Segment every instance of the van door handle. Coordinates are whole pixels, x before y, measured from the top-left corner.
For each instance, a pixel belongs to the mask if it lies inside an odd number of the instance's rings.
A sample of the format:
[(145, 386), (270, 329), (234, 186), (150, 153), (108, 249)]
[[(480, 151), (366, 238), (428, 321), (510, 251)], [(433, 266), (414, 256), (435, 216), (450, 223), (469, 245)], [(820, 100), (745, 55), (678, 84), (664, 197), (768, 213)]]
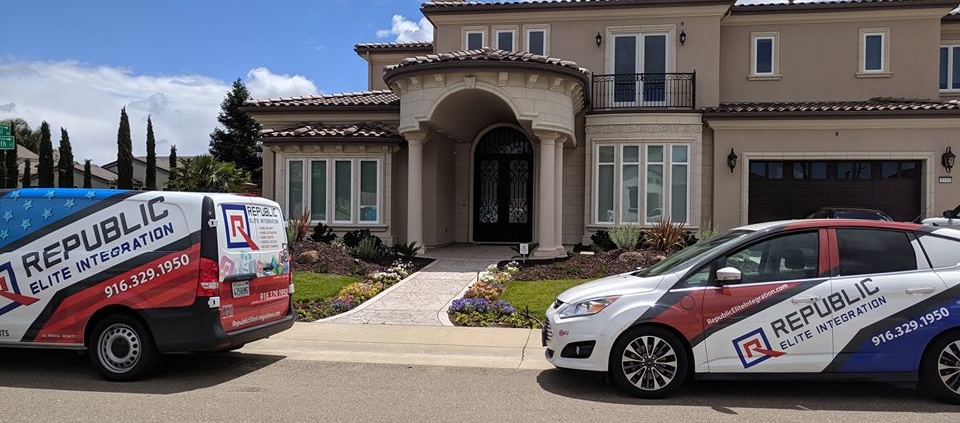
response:
[(791, 299), (791, 302), (795, 304), (808, 304), (815, 303), (818, 299), (819, 301), (819, 297), (815, 296), (805, 296), (803, 297), (795, 297)]
[(932, 286), (919, 286), (915, 287), (906, 288), (905, 292), (912, 295), (915, 294), (927, 294), (935, 292), (936, 288)]

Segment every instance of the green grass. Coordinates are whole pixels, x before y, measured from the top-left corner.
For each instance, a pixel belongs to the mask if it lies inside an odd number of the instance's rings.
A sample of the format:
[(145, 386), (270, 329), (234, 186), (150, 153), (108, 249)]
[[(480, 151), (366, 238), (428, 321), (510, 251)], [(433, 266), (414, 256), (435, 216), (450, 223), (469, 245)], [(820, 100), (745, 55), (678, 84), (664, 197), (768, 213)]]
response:
[(589, 281), (586, 279), (567, 279), (563, 280), (525, 281), (512, 281), (507, 283), (503, 293), (500, 298), (514, 306), (518, 311), (522, 311), (528, 306), (532, 315), (540, 319), (545, 319), (545, 311), (560, 293), (574, 286)]
[(355, 276), (349, 276), (308, 272), (295, 272), (293, 275), (293, 282), (295, 286), (293, 297), (294, 301), (311, 300), (327, 300), (335, 297), (340, 290), (351, 283), (360, 282), (362, 278)]

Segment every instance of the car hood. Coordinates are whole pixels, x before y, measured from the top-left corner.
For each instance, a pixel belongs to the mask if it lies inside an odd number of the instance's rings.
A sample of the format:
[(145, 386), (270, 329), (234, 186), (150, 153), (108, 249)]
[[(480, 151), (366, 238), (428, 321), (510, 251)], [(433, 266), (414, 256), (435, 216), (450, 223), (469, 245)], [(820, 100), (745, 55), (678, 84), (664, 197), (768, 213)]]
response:
[(632, 276), (629, 272), (600, 279), (572, 287), (559, 295), (558, 298), (561, 302), (567, 303), (606, 296), (615, 295), (627, 295), (654, 291), (665, 276), (645, 277)]

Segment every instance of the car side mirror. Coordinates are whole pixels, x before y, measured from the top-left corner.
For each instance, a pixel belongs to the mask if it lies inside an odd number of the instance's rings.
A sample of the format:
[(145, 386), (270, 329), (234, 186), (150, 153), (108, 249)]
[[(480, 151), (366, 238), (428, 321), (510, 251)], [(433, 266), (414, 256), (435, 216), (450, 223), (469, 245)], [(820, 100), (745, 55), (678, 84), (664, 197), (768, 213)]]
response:
[(733, 283), (741, 281), (742, 277), (742, 273), (738, 269), (731, 267), (725, 267), (717, 270), (717, 281), (722, 285)]

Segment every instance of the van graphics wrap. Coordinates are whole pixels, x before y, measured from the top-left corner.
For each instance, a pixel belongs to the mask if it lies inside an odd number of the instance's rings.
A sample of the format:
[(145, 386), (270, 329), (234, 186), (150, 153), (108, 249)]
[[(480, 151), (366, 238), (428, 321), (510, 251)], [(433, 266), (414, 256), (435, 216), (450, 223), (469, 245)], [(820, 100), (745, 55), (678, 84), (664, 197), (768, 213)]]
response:
[(7, 262), (0, 265), (0, 296), (12, 302), (0, 308), (0, 315), (1, 315), (19, 306), (27, 306), (37, 301), (39, 299), (22, 295), (10, 262)]
[(758, 328), (750, 332), (733, 340), (733, 345), (745, 369), (760, 363), (768, 359), (786, 354), (785, 352), (773, 350), (767, 337), (766, 334), (762, 328)]
[(248, 248), (252, 250), (258, 250), (258, 247), (251, 237), (250, 223), (246, 205), (232, 204), (223, 204), (221, 206), (223, 217), (225, 224), (226, 244), (227, 248)]

